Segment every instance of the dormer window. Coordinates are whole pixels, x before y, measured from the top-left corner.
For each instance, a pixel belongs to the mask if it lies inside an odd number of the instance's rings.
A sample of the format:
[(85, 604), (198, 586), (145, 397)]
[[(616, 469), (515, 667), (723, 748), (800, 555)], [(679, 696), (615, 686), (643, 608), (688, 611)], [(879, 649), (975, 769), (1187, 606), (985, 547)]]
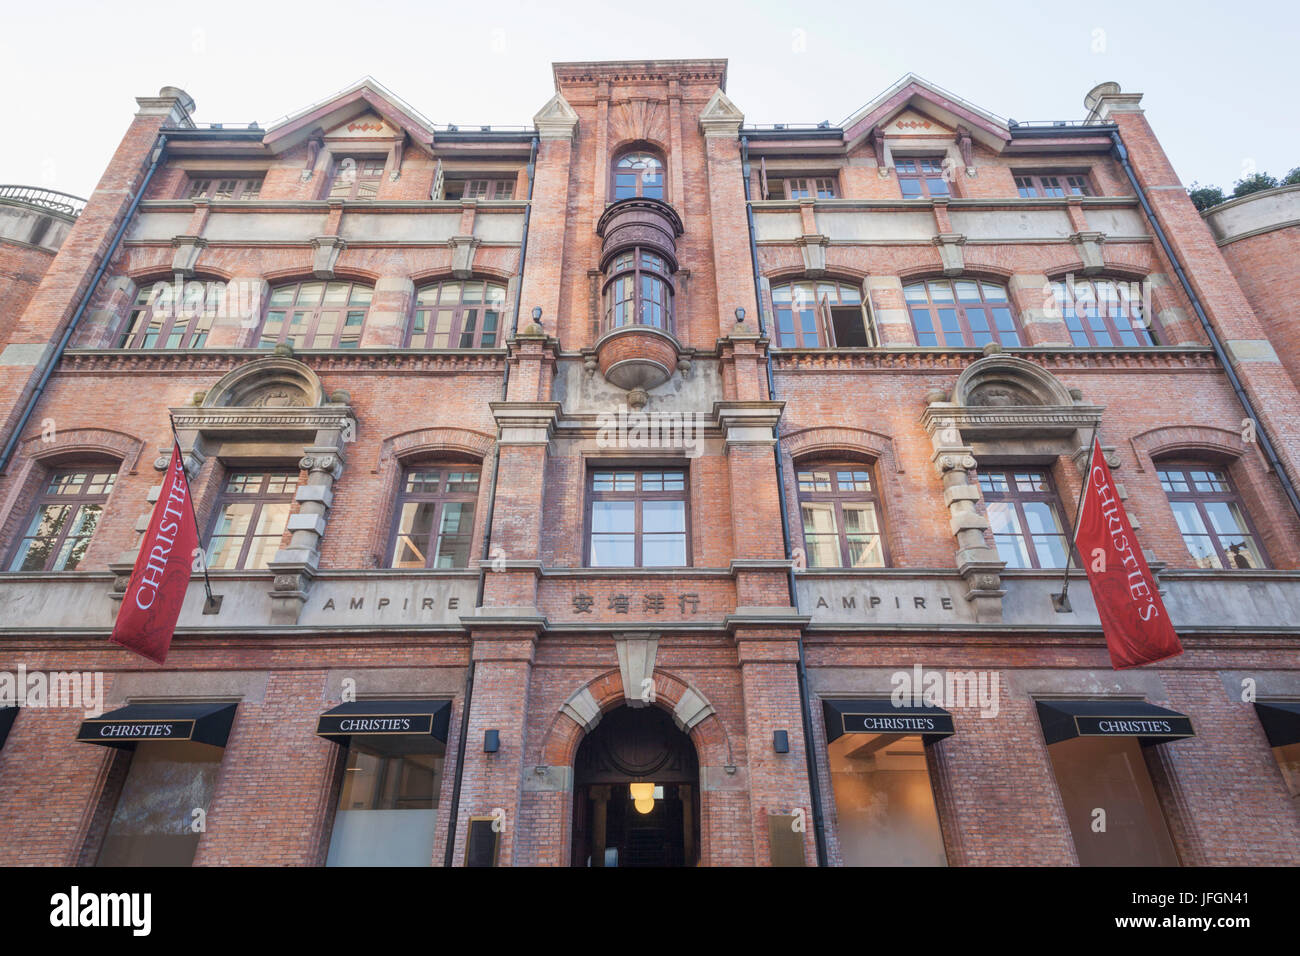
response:
[(900, 157), (895, 159), (897, 175), (903, 198), (948, 198), (952, 194), (944, 170), (944, 158), (940, 155), (917, 157)]
[(385, 159), (345, 156), (337, 159), (328, 194), (328, 199), (357, 200), (374, 200), (377, 196), (380, 182), (385, 166)]
[(614, 201), (638, 196), (661, 200), (665, 199), (664, 169), (662, 160), (651, 152), (644, 150), (637, 150), (624, 154), (616, 160), (613, 171), (612, 197)]

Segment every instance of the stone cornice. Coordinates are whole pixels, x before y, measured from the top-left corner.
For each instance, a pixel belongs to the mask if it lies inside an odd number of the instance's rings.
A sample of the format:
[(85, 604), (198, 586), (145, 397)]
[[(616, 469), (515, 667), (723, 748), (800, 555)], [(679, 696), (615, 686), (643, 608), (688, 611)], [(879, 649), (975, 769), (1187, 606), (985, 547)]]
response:
[(176, 429), (197, 429), (205, 432), (259, 430), (264, 429), (280, 431), (291, 430), (342, 429), (346, 424), (355, 420), (353, 410), (347, 405), (326, 405), (314, 407), (260, 407), (174, 408), (170, 409)]
[(1103, 408), (1098, 406), (959, 406), (948, 403), (937, 403), (927, 407), (920, 418), (928, 434), (932, 434), (937, 428), (956, 427), (966, 438), (1028, 430), (1038, 435), (1062, 434), (1093, 427), (1100, 424)]
[[(931, 371), (936, 369), (960, 371), (981, 357), (980, 349), (942, 349), (907, 347), (886, 349), (875, 348), (795, 350), (772, 350), (773, 364), (778, 372), (875, 369), (886, 371)], [(1164, 372), (1173, 369), (1205, 370), (1218, 368), (1212, 350), (1206, 347), (1186, 348), (1168, 348), (1156, 347), (1133, 350), (1113, 349), (1009, 348), (1004, 353), (1021, 357), (1052, 370), (1115, 370), (1127, 372), (1154, 371)]]
[[(301, 350), (294, 354), (318, 371), (371, 372), (489, 372), (499, 375), (505, 358), (505, 349), (446, 350), (371, 349)], [(62, 356), (60, 372), (87, 372), (122, 371), (134, 374), (200, 371), (227, 372), (242, 362), (268, 354), (267, 350), (251, 349), (222, 350), (210, 349), (182, 350), (110, 350), (69, 348)]]

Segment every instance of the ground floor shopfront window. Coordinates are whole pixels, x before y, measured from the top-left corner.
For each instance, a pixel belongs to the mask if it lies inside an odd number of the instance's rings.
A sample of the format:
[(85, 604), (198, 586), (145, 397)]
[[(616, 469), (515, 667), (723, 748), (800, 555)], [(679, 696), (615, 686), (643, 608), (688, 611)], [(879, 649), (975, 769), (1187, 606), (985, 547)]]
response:
[(1142, 750), (1146, 748), (1193, 735), (1189, 719), (1185, 716), (1142, 701), (1114, 700), (1039, 700), (1037, 704), (1054, 773), (1081, 866), (1179, 866), (1179, 860)]
[(828, 743), (827, 754), (835, 808), (836, 832), (844, 866), (947, 866), (947, 860), (925, 748), (954, 733), (951, 714), (941, 708), (928, 706), (895, 706), (889, 699), (823, 699), (822, 705)]
[(437, 699), (356, 701), (343, 703), (320, 716), (316, 734), (344, 746), (342, 778), (326, 861), (326, 866), (431, 866), (438, 822), (440, 793), (443, 784), (450, 701)]

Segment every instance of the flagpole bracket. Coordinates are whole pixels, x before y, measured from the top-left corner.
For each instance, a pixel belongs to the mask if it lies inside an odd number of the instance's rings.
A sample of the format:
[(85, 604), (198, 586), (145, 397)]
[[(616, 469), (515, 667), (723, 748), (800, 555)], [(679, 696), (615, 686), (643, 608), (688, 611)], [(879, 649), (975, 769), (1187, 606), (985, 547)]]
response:
[(222, 606), (223, 599), (224, 595), (206, 595), (202, 614), (206, 615), (212, 615), (219, 614)]
[(1072, 613), (1072, 608), (1067, 591), (1051, 594), (1052, 606), (1057, 613)]

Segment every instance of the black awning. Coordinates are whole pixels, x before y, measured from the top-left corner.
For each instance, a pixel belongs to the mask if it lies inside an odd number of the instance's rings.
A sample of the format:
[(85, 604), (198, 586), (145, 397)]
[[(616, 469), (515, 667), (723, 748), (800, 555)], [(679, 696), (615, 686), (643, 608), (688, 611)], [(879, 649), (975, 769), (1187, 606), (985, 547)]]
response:
[(18, 711), (18, 707), (14, 706), (4, 706), (0, 708), (0, 748), (3, 747)]
[(172, 703), (133, 704), (82, 722), (76, 740), (127, 749), (142, 741), (186, 740), (224, 747), (233, 722), (237, 706), (233, 703), (201, 703), (180, 701)]
[(1300, 743), (1300, 701), (1270, 701), (1255, 703), (1257, 715), (1265, 731), (1270, 746), (1277, 747)]
[(956, 733), (951, 714), (941, 708), (929, 706), (895, 706), (890, 699), (823, 699), (822, 703), (828, 744), (846, 733), (866, 733), (921, 734), (925, 743), (931, 743)]
[(450, 720), (451, 702), (445, 699), (368, 700), (343, 703), (321, 715), (318, 720), (317, 734), (345, 746), (353, 736), (378, 737), (410, 736), (415, 737), (431, 737), (445, 744)]
[(1081, 736), (1135, 737), (1144, 745), (1158, 743), (1195, 736), (1190, 717), (1140, 700), (1088, 700), (1040, 700), (1036, 703), (1046, 742), (1050, 744)]

